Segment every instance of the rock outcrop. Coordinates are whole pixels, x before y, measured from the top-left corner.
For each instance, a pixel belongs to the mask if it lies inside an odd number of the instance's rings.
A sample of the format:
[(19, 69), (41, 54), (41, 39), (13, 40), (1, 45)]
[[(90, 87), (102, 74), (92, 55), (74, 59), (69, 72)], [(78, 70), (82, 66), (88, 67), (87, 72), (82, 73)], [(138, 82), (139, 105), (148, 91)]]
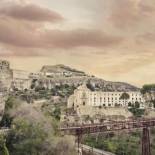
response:
[(134, 86), (127, 83), (120, 82), (116, 82), (106, 81), (100, 78), (94, 77), (96, 76), (89, 75), (82, 71), (79, 71), (75, 69), (73, 69), (67, 66), (61, 65), (57, 65), (53, 66), (43, 66), (41, 70), (42, 75), (38, 80), (37, 78), (36, 85), (42, 86), (41, 85), (46, 88), (51, 88), (55, 85), (59, 85), (64, 84), (78, 86), (84, 83), (87, 83), (89, 88), (89, 86), (96, 90), (103, 91), (135, 91), (139, 90), (138, 88)]
[(4, 112), (5, 105), (5, 101), (9, 90), (11, 86), (12, 76), (12, 71), (11, 71), (9, 62), (2, 60), (0, 60), (0, 121), (2, 117)]

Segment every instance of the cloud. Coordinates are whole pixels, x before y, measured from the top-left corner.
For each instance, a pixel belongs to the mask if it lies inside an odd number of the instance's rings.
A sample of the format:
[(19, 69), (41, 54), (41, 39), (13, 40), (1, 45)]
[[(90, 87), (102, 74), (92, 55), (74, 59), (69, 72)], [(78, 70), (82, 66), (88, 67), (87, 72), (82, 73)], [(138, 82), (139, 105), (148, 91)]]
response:
[(148, 25), (147, 20), (151, 20), (155, 14), (155, 8), (153, 4), (155, 4), (153, 1), (154, 0), (146, 1), (147, 2), (140, 0), (120, 0), (114, 1), (116, 0), (111, 0), (107, 3), (109, 3), (109, 22), (113, 23), (115, 27), (120, 28), (128, 28), (138, 26), (139, 27), (143, 25)]
[[(154, 7), (150, 4), (154, 4), (152, 3), (144, 2), (140, 0), (118, 0), (117, 2), (114, 0), (110, 0), (100, 1), (99, 5), (97, 2), (91, 1), (91, 3), (87, 0), (85, 6), (89, 2), (89, 14), (92, 8), (97, 9), (105, 4), (104, 8), (104, 12), (107, 18), (103, 18), (106, 21), (104, 27), (100, 29), (97, 27), (92, 27), (89, 29), (86, 27), (73, 29), (65, 27), (65, 29), (58, 27), (54, 27), (47, 25), (45, 26), (44, 22), (32, 22), (39, 20), (41, 21), (48, 20), (48, 18), (41, 18), (44, 16), (39, 16), (39, 19), (35, 18), (37, 16), (35, 12), (32, 8), (40, 8), (37, 10), (44, 10), (43, 12), (47, 12), (45, 10), (50, 10), (35, 5), (31, 3), (10, 3), (10, 5), (4, 5), (0, 9), (1, 18), (0, 19), (0, 42), (5, 48), (13, 50), (14, 55), (38, 55), (38, 50), (43, 50), (43, 53), (39, 52), (39, 54), (43, 55), (50, 52), (49, 51), (51, 48), (51, 51), (58, 49), (64, 50), (69, 49), (73, 50), (78, 48), (80, 49), (79, 54), (82, 47), (84, 52), (85, 48), (94, 48), (103, 53), (104, 49), (108, 48), (113, 49), (117, 49), (113, 51), (119, 53), (123, 50), (123, 54), (127, 54), (129, 50), (133, 50), (140, 51), (143, 44), (147, 41), (152, 42), (147, 36), (141, 44), (141, 38), (136, 36), (137, 30), (136, 24), (140, 26), (138, 34), (139, 36), (144, 35), (148, 33), (148, 28), (153, 27), (152, 25), (147, 22), (144, 22), (144, 17), (155, 18), (153, 17), (154, 11)], [(107, 25), (112, 25), (116, 28), (111, 31), (107, 27)], [(133, 27), (132, 31), (127, 31), (123, 29), (130, 28)], [(101, 12), (93, 11), (101, 17)], [(32, 11), (26, 11), (30, 9)], [(92, 18), (95, 18), (94, 14)], [(100, 3), (103, 5), (99, 6)], [(70, 24), (73, 24), (68, 21)], [(18, 14), (15, 12), (19, 12)], [(89, 51), (93, 51), (92, 49)]]
[(118, 37), (111, 36), (101, 31), (93, 29), (77, 29), (75, 30), (65, 31), (55, 30), (51, 31), (47, 31), (45, 34), (46, 38), (49, 43), (50, 44), (56, 47), (67, 48), (80, 47), (84, 46), (85, 47), (104, 47), (116, 45), (118, 43), (122, 41), (122, 38)]
[(93, 29), (81, 29), (67, 30), (47, 29), (42, 28), (42, 26), (31, 23), (18, 22), (10, 19), (0, 19), (0, 43), (8, 47), (13, 46), (13, 47), (28, 48), (37, 48), (46, 49), (50, 48), (59, 49), (73, 48), (82, 47), (91, 47), (95, 48), (102, 47), (106, 47), (116, 45), (123, 40), (121, 39), (123, 38), (111, 36), (101, 31)]
[(0, 17), (9, 17), (13, 19), (23, 20), (39, 22), (41, 21), (46, 22), (53, 22), (62, 21), (63, 19), (63, 17), (58, 13), (47, 8), (41, 7), (37, 5), (33, 4), (28, 4), (14, 3), (10, 2), (10, 3), (3, 4), (0, 8)]

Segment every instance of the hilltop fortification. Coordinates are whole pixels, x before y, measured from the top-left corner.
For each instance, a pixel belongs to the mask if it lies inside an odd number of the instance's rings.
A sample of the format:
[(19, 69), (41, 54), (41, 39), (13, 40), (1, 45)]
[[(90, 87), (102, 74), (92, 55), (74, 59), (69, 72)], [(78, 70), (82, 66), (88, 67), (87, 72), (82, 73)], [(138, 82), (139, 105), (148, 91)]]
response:
[(41, 86), (41, 85), (46, 88), (50, 88), (49, 89), (55, 85), (59, 85), (64, 84), (78, 86), (84, 83), (88, 83), (88, 87), (91, 87), (97, 91), (97, 90), (102, 91), (135, 91), (139, 90), (138, 88), (134, 86), (127, 83), (119, 82), (115, 82), (107, 81), (103, 79), (95, 77), (96, 76), (89, 75), (82, 71), (80, 71), (64, 65), (56, 65), (52, 66), (43, 66), (40, 72), (42, 76), (36, 80), (37, 85)]

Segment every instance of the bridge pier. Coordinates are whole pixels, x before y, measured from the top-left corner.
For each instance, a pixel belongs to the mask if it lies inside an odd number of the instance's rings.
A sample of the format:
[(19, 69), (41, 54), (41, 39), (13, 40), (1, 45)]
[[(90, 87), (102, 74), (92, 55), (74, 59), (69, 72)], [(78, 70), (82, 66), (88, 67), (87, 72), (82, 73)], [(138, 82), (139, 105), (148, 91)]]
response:
[(142, 141), (142, 155), (151, 155), (150, 146), (150, 136), (149, 129), (150, 128), (146, 127), (144, 129), (143, 127)]
[(82, 150), (80, 145), (82, 140), (82, 135), (81, 128), (80, 130), (76, 130), (77, 142), (78, 151), (78, 155), (82, 155)]
[(79, 136), (78, 137), (77, 141), (78, 145), (78, 148), (80, 148), (80, 144), (82, 136), (82, 135), (87, 134), (99, 133), (104, 132), (118, 131), (125, 130), (129, 130), (142, 129), (143, 127), (142, 137), (142, 141), (141, 139), (142, 145), (142, 155), (151, 155), (150, 146), (150, 137), (149, 128), (151, 127), (155, 127), (155, 118), (151, 118), (151, 119), (130, 120), (120, 121), (107, 121), (103, 123), (99, 124), (88, 124), (77, 126), (69, 126), (66, 128), (61, 128), (60, 130), (65, 132), (69, 131), (71, 135)]

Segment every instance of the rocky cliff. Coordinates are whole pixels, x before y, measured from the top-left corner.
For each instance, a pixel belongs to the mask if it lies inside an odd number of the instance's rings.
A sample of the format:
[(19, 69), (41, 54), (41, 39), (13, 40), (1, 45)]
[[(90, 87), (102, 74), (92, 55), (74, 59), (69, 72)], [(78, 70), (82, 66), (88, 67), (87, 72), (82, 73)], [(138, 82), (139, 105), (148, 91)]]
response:
[(11, 71), (9, 62), (1, 60), (0, 61), (0, 82), (2, 83), (3, 87), (1, 85), (1, 90), (2, 88), (8, 91), (10, 87), (12, 79), (12, 71)]
[(95, 90), (104, 91), (136, 91), (140, 89), (136, 87), (127, 83), (119, 82), (113, 82), (104, 80), (100, 78), (94, 77), (96, 76), (89, 75), (82, 71), (76, 70), (78, 69), (73, 69), (67, 66), (61, 65), (56, 65), (54, 66), (43, 66), (41, 70), (41, 71), (44, 75), (44, 76), (37, 80), (37, 84), (42, 85), (45, 87), (50, 88), (54, 86), (55, 85), (65, 84), (77, 86), (83, 83), (87, 83), (88, 87), (89, 87)]
[(0, 61), (0, 121), (1, 119), (4, 111), (5, 105), (5, 101), (9, 90), (11, 85), (12, 77), (12, 72), (10, 68), (9, 62), (1, 60)]

